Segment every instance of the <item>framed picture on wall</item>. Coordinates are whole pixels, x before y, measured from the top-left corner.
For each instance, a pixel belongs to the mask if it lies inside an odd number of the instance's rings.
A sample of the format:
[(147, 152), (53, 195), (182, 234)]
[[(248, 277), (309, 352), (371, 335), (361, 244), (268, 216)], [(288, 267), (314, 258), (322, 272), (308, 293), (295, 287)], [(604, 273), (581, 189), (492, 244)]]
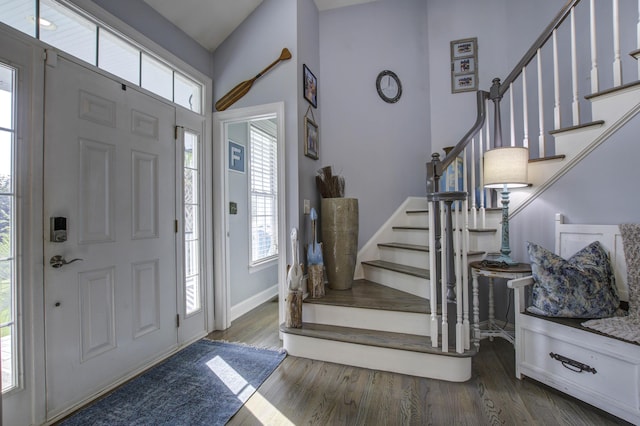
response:
[(317, 80), (315, 76), (305, 64), (303, 64), (303, 88), (304, 98), (315, 108), (317, 108)]
[(245, 173), (245, 147), (242, 145), (232, 141), (233, 140), (228, 140), (228, 166), (229, 170), (241, 173)]
[(304, 152), (305, 156), (309, 157), (315, 160), (318, 160), (319, 144), (319, 135), (318, 126), (313, 120), (308, 117), (305, 117), (305, 141)]
[(451, 89), (452, 93), (466, 92), (471, 91), (476, 91), (478, 87), (478, 75), (477, 38), (470, 38), (466, 39), (455, 40), (450, 42), (451, 62)]

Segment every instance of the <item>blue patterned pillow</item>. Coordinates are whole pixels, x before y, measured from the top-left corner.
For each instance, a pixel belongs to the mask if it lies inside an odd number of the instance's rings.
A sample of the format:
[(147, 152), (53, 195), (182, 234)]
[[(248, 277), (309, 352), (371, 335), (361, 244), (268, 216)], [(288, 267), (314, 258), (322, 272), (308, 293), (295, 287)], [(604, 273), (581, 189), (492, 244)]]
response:
[(575, 254), (567, 260), (531, 242), (527, 243), (534, 281), (532, 296), (532, 305), (527, 310), (532, 313), (553, 317), (586, 318), (600, 318), (613, 316), (619, 305), (619, 299), (616, 288), (614, 274), (607, 253), (599, 242), (595, 241)]

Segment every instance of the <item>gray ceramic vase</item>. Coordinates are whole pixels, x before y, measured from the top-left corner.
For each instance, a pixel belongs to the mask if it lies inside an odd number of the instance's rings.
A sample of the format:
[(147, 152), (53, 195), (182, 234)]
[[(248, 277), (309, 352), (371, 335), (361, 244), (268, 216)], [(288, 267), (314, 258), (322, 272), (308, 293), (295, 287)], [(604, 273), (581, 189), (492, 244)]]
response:
[(359, 217), (358, 200), (353, 198), (322, 198), (321, 203), (321, 229), (323, 248), (323, 255), (329, 287), (336, 290), (346, 290), (352, 287), (357, 257)]

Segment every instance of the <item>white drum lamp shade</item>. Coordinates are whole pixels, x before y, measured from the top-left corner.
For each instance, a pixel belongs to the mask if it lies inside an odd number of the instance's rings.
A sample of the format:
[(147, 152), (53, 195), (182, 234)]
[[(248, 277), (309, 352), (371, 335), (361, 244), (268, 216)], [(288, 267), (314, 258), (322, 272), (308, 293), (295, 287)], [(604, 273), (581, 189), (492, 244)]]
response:
[(487, 151), (484, 155), (484, 186), (488, 188), (513, 188), (528, 186), (528, 164), (529, 156), (528, 149), (523, 147), (502, 147)]

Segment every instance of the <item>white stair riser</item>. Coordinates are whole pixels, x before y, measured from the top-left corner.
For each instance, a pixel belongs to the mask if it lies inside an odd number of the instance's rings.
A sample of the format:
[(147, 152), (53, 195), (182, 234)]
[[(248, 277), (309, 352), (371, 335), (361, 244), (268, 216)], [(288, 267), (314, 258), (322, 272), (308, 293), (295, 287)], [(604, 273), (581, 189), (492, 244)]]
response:
[(425, 298), (429, 298), (429, 289), (430, 285), (429, 280), (385, 269), (364, 265), (364, 275), (367, 280), (384, 285), (402, 291)]
[(283, 346), (289, 355), (352, 366), (392, 372), (414, 376), (429, 378), (454, 382), (463, 382), (471, 379), (471, 363), (472, 357), (455, 357), (363, 345), (315, 338), (285, 333), (283, 337)]
[(393, 242), (409, 244), (424, 245), (428, 245), (429, 237), (428, 231), (424, 230), (404, 229), (394, 229), (393, 236)]
[(626, 112), (630, 110), (639, 103), (640, 95), (640, 87), (633, 87), (624, 90), (596, 97), (592, 99), (592, 116), (594, 120), (603, 120), (606, 122), (614, 122)]
[(429, 253), (427, 252), (386, 247), (380, 247), (380, 260), (401, 264), (409, 266), (428, 269), (429, 261)]
[(379, 310), (337, 306), (304, 303), (302, 317), (304, 323), (310, 323), (375, 330), (411, 334), (425, 336), (429, 336), (430, 330), (429, 331), (430, 316), (426, 314), (403, 312), (398, 312)]
[(407, 213), (406, 218), (404, 222), (405, 225), (409, 226), (424, 227), (428, 227), (429, 223), (428, 218), (429, 218), (428, 213)]

